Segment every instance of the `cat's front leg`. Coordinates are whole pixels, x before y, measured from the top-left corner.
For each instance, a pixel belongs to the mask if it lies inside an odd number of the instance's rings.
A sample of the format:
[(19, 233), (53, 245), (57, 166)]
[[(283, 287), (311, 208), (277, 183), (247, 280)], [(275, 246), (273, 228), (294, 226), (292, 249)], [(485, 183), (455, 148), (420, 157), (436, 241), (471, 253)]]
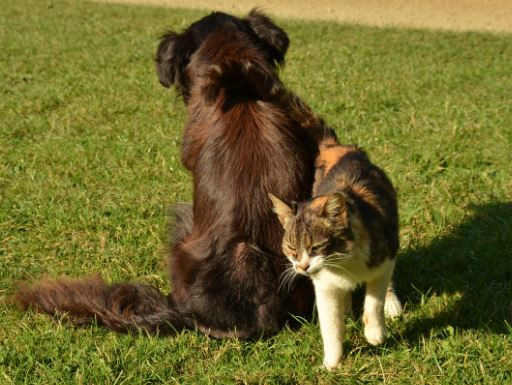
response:
[(366, 339), (370, 344), (375, 345), (381, 344), (385, 340), (387, 333), (385, 325), (384, 312), (386, 294), (388, 286), (390, 282), (394, 267), (394, 261), (388, 261), (389, 265), (382, 274), (378, 276), (374, 279), (366, 283), (366, 291), (363, 316), (363, 320), (365, 327), (364, 331)]
[(347, 292), (335, 286), (314, 281), (317, 307), (321, 334), (323, 343), (324, 357), (323, 363), (327, 369), (332, 370), (338, 369), (342, 361), (343, 351), (343, 341), (345, 326), (345, 299)]

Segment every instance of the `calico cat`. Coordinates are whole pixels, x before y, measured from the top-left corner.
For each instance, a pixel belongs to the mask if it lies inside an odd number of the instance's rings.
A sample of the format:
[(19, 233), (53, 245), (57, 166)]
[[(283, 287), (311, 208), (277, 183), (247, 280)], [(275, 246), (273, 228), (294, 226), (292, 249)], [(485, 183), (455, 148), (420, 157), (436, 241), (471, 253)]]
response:
[(366, 339), (371, 345), (381, 344), (386, 336), (384, 313), (390, 316), (398, 316), (402, 310), (401, 304), (391, 288), (391, 279), (395, 264), (395, 256), (399, 245), (398, 232), (398, 215), (396, 193), (391, 182), (381, 169), (372, 164), (364, 151), (354, 146), (342, 146), (333, 140), (320, 146), (320, 153), (317, 159), (316, 179), (313, 191), (315, 198), (299, 203), (288, 204), (269, 193), (274, 206), (274, 210), (285, 231), (282, 243), (283, 251), (290, 261), (294, 272), (311, 278), (314, 285), (321, 333), (324, 346), (324, 365), (331, 370), (337, 368), (341, 364), (346, 301), (350, 299), (350, 292), (359, 284), (366, 282), (366, 290), (363, 315)]

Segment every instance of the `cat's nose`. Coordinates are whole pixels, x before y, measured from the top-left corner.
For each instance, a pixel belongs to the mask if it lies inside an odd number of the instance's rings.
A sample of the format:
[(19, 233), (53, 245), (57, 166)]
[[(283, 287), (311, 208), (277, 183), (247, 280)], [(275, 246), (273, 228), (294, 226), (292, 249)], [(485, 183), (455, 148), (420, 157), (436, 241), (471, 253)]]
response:
[(309, 259), (304, 259), (304, 258), (298, 263), (298, 267), (305, 272), (307, 271), (310, 265), (310, 263)]
[(307, 252), (305, 251), (304, 251), (297, 260), (298, 261), (297, 266), (298, 268), (304, 272), (308, 272), (307, 271), (310, 265), (310, 258)]
[(295, 271), (299, 274), (304, 275), (310, 275), (311, 271), (307, 271), (310, 270), (311, 265), (309, 260), (306, 261), (302, 260), (304, 261), (297, 262), (294, 266)]

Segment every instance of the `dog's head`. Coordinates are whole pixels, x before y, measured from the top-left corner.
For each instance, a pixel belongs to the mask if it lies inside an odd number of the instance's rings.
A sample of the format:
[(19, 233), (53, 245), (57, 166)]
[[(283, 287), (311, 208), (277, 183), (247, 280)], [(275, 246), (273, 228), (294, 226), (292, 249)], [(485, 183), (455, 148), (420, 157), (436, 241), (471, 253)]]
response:
[(190, 79), (186, 69), (194, 53), (210, 35), (224, 31), (242, 33), (265, 57), (272, 68), (284, 63), (284, 57), (289, 44), (289, 39), (285, 32), (280, 28), (269, 18), (257, 10), (252, 10), (247, 17), (242, 19), (220, 12), (213, 13), (192, 24), (183, 33), (168, 32), (162, 36), (157, 52), (156, 61), (157, 71), (160, 83), (166, 87), (175, 86), (187, 103), (190, 93)]

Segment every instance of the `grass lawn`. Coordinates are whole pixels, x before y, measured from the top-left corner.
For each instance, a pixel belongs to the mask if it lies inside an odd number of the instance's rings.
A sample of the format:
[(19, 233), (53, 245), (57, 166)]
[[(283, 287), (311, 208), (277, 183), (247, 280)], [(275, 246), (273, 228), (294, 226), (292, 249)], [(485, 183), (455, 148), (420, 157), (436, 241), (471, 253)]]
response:
[[(115, 334), (96, 326), (76, 328), (33, 313), (23, 313), (6, 303), (0, 306), (0, 384), (337, 384), (341, 383), (440, 384), (512, 384), (512, 40), (510, 35), (442, 33), (280, 20), (292, 42), (282, 76), (286, 83), (313, 106), (335, 128), (342, 142), (363, 145), (373, 160), (387, 171), (399, 190), (401, 217), (401, 247), (395, 280), (405, 304), (405, 315), (389, 324), (391, 335), (384, 347), (372, 348), (365, 342), (359, 320), (348, 320), (345, 366), (339, 373), (328, 373), (321, 368), (322, 346), (317, 323), (307, 323), (299, 330), (286, 330), (271, 339), (254, 342), (213, 340), (191, 331), (170, 338)], [(173, 202), (191, 200), (191, 177), (180, 164), (180, 140), (186, 114), (180, 99), (157, 83), (153, 60), (158, 36), (167, 28), (180, 29), (204, 14), (196, 11), (88, 3), (79, 1), (14, 0), (1, 3), (0, 25), (0, 301), (5, 302), (18, 281), (65, 274), (78, 277), (99, 271), (108, 281), (134, 280), (154, 284), (167, 293), (170, 286), (165, 272), (166, 208)]]

